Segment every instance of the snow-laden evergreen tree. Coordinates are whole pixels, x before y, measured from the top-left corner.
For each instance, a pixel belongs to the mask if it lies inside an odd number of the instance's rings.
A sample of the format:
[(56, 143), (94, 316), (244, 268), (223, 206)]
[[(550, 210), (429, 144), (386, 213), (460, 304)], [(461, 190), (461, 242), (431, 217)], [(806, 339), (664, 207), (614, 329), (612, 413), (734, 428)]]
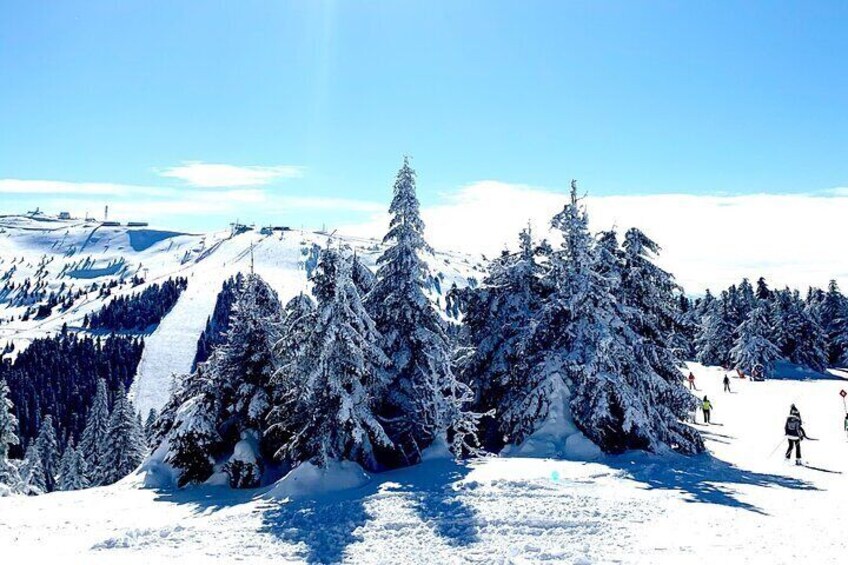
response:
[(828, 289), (819, 303), (815, 308), (816, 311), (814, 315), (822, 328), (827, 345), (828, 362), (831, 366), (842, 365), (848, 362), (848, 301), (841, 292), (836, 281), (830, 280)]
[(806, 309), (805, 305), (798, 292), (787, 288), (775, 293), (774, 307), (772, 309), (772, 334), (771, 341), (780, 349), (782, 357), (793, 363), (819, 371), (823, 371), (827, 364), (826, 344), (824, 338), (824, 333), (811, 313)]
[(251, 273), (245, 279), (238, 292), (225, 342), (215, 349), (208, 361), (199, 365), (194, 373), (184, 377), (155, 424), (154, 442), (158, 445), (166, 441), (168, 449), (164, 460), (180, 470), (179, 485), (205, 481), (212, 473), (214, 463), (224, 457), (228, 457), (246, 430), (260, 435), (272, 406), (272, 376), (278, 367), (274, 347), (279, 338), (282, 310), (277, 295), (258, 275)]
[(106, 464), (109, 418), (109, 402), (106, 382), (102, 379), (98, 381), (95, 396), (87, 417), (86, 424), (78, 446), (85, 459), (89, 483), (93, 486), (98, 486), (104, 484), (104, 479), (107, 471)]
[(734, 344), (734, 328), (731, 323), (726, 304), (724, 300), (715, 299), (711, 301), (708, 309), (702, 318), (701, 329), (696, 338), (697, 361), (705, 365), (729, 366), (730, 362), (730, 352)]
[(105, 472), (103, 484), (113, 484), (134, 471), (143, 460), (145, 452), (143, 434), (138, 422), (137, 413), (132, 403), (127, 398), (124, 389), (118, 389), (114, 395), (113, 407), (109, 419), (105, 460)]
[(632, 310), (630, 324), (643, 339), (645, 352), (655, 371), (670, 383), (679, 383), (681, 359), (676, 356), (671, 341), (678, 331), (677, 314), (677, 293), (680, 289), (672, 275), (655, 264), (653, 259), (661, 250), (658, 244), (637, 228), (631, 228), (626, 232), (623, 245), (623, 267), (619, 294), (624, 305)]
[(755, 296), (758, 301), (768, 301), (772, 299), (773, 294), (764, 278), (760, 277), (757, 281)]
[(682, 359), (695, 359), (696, 355), (695, 341), (700, 329), (700, 320), (695, 303), (682, 292), (677, 295), (677, 310), (675, 316), (674, 330), (670, 339), (670, 344), (678, 357)]
[(65, 491), (82, 490), (90, 486), (87, 476), (87, 472), (85, 460), (81, 451), (74, 447), (73, 443), (69, 443), (63, 456), (62, 473), (58, 484), (59, 490)]
[(445, 324), (424, 294), (423, 288), (426, 277), (426, 267), (419, 254), (432, 251), (423, 238), (424, 224), (420, 216), (416, 188), (415, 174), (406, 157), (394, 183), (394, 195), (389, 210), (391, 217), (389, 230), (383, 240), (387, 248), (378, 260), (377, 282), (367, 297), (367, 308), (383, 337), (382, 348), (391, 359), (389, 391), (377, 413), (386, 423), (387, 431), (400, 456), (396, 464), (410, 464), (418, 461), (422, 450), (438, 440), (450, 439), (455, 453), (472, 447), (478, 415), (466, 411), (465, 407), (473, 398), (473, 392), (454, 375), (451, 362), (451, 348)]
[[(289, 301), (284, 308), (282, 326), (280, 330), (280, 339), (274, 347), (279, 367), (272, 379), (272, 391), (273, 405), (267, 419), (268, 425), (264, 437), (268, 451), (276, 456), (280, 450), (292, 437), (294, 430), (286, 428), (288, 422), (292, 421), (289, 414), (293, 402), (297, 402), (300, 388), (303, 383), (297, 363), (308, 344), (309, 337), (316, 324), (316, 304), (307, 294), (300, 293)], [(332, 253), (329, 249), (324, 253)]]
[(770, 307), (768, 301), (763, 301), (749, 313), (747, 320), (741, 324), (738, 330), (738, 337), (731, 352), (733, 365), (747, 375), (753, 375), (759, 372), (764, 378), (772, 374), (774, 362), (780, 358), (780, 350), (768, 339), (771, 332), (770, 326)]
[(622, 304), (615, 296), (621, 291), (622, 263), (609, 244), (596, 246), (588, 228), (588, 216), (578, 201), (576, 183), (572, 182), (570, 203), (553, 219), (552, 225), (562, 233), (562, 249), (551, 256), (553, 280), (557, 287), (537, 317), (533, 339), (534, 377), (524, 395), (525, 401), (522, 408), (504, 416), (513, 422), (513, 440), (520, 442), (535, 431), (566, 399), (575, 424), (585, 435), (605, 451), (615, 453), (630, 449), (663, 450), (669, 448), (690, 454), (703, 450), (703, 442), (697, 432), (681, 422), (694, 406), (694, 398), (683, 396), (679, 378), (671, 383), (657, 373), (646, 354), (645, 340), (630, 325), (635, 310)]
[(0, 379), (0, 487), (9, 492), (20, 492), (20, 478), (17, 467), (8, 457), (10, 446), (15, 446), (19, 444), (19, 439), (17, 435), (18, 421), (14, 413), (14, 407), (9, 395), (9, 389), (5, 380)]
[(520, 396), (511, 392), (523, 389), (522, 383), (527, 379), (526, 366), (522, 361), (530, 324), (549, 292), (549, 286), (544, 283), (544, 268), (537, 259), (541, 249), (533, 242), (531, 229), (526, 228), (519, 235), (519, 247), (516, 253), (505, 252), (489, 264), (488, 273), (481, 285), (464, 291), (464, 322), (470, 349), (460, 360), (463, 380), (469, 384), (475, 393), (474, 409), (480, 413), (492, 413), (480, 421), (481, 440), (484, 448), (493, 452), (501, 449), (508, 431), (500, 415), (511, 411), (511, 403), (520, 401)]
[(142, 428), (146, 445), (150, 448), (154, 446), (153, 440), (155, 435), (155, 427), (158, 416), (157, 409), (151, 408), (148, 413)]
[(58, 490), (62, 490), (61, 485), (63, 478), (67, 471), (71, 456), (74, 450), (73, 444), (74, 446), (73, 438), (69, 438), (63, 451), (59, 461), (59, 465), (56, 479)]
[(369, 469), (381, 469), (376, 450), (391, 451), (392, 443), (374, 412), (378, 400), (383, 397), (387, 382), (387, 374), (382, 370), (389, 365), (389, 360), (379, 347), (380, 336), (362, 304), (359, 292), (352, 278), (353, 261), (349, 254), (324, 251), (320, 261), (332, 256), (333, 268), (332, 297), (321, 295), (314, 327), (297, 359), (283, 369), (286, 380), (291, 386), (282, 426), (295, 432), (279, 453), (282, 457), (295, 463), (309, 461), (324, 467), (330, 460), (348, 460), (357, 462)]
[(38, 495), (48, 492), (47, 485), (47, 478), (42, 463), (42, 458), (40, 453), (34, 442), (28, 446), (22, 463), (19, 470), (23, 493), (29, 495)]
[(56, 486), (56, 480), (59, 470), (60, 450), (53, 422), (52, 415), (46, 415), (41, 424), (35, 444), (38, 453), (41, 458), (41, 463), (44, 474), (45, 482), (45, 492), (51, 492), (55, 490)]
[[(217, 405), (214, 393), (214, 380), (206, 377), (202, 363), (193, 375), (193, 380), (200, 390), (196, 394), (190, 395), (178, 405), (164, 439), (167, 443), (168, 449), (165, 461), (180, 471), (178, 486), (205, 481), (213, 473), (214, 455), (221, 451), (222, 441), (217, 429)], [(169, 413), (163, 410), (163, 417)]]
[(279, 331), (282, 319), (282, 308), (277, 293), (258, 275), (251, 273), (246, 278), (236, 301), (230, 326), (225, 343), (220, 346), (207, 366), (207, 370), (215, 382), (221, 412), (218, 417), (220, 422), (219, 431), (223, 439), (231, 445), (240, 440), (241, 433), (248, 429), (259, 429), (264, 426), (264, 420), (271, 407), (271, 397), (270, 380), (277, 368), (274, 348), (280, 337)]

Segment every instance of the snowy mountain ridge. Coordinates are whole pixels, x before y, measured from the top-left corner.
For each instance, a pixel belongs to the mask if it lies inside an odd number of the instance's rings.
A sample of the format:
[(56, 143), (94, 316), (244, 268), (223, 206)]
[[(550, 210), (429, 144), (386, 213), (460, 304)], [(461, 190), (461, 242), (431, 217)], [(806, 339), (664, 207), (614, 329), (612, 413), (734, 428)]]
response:
[[(171, 311), (145, 339), (145, 347), (130, 394), (141, 414), (163, 405), (171, 388), (171, 375), (189, 372), (199, 339), (224, 280), (237, 273), (253, 269), (277, 291), (283, 301), (309, 289), (308, 276), (315, 265), (318, 251), (330, 242), (351, 247), (366, 265), (373, 267), (382, 247), (377, 240), (278, 227), (261, 229), (237, 226), (227, 230), (195, 234), (139, 226), (111, 225), (107, 222), (61, 219), (41, 214), (36, 216), (0, 215), (0, 350), (12, 343), (14, 355), (36, 338), (58, 333), (65, 324), (70, 331), (83, 331), (84, 318), (97, 312), (115, 296), (127, 295), (173, 277), (187, 277), (189, 284)], [(430, 270), (429, 295), (436, 305), (443, 306), (445, 294), (454, 284), (461, 288), (484, 277), (483, 261), (463, 254), (437, 251), (426, 259)], [(35, 315), (38, 306), (47, 302), (51, 293), (71, 297), (80, 293), (67, 310), (58, 304), (43, 318)], [(145, 282), (137, 287), (130, 284), (115, 286), (109, 296), (100, 296), (93, 286), (116, 284), (140, 276)]]

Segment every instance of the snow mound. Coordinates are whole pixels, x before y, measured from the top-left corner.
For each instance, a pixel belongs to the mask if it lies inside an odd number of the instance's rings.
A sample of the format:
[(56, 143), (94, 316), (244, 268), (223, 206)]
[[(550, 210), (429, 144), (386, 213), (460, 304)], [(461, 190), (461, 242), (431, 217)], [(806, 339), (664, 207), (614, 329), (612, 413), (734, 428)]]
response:
[(312, 463), (307, 462), (298, 466), (277, 482), (273, 488), (266, 493), (265, 497), (277, 499), (285, 499), (306, 498), (329, 493), (359, 488), (370, 482), (371, 477), (359, 464), (349, 461), (330, 461), (324, 469)]
[(602, 457), (602, 450), (575, 427), (569, 405), (569, 390), (560, 380), (559, 385), (552, 396), (551, 408), (547, 417), (542, 425), (519, 445), (507, 445), (500, 455), (507, 457), (542, 458), (564, 459), (578, 461), (593, 461)]

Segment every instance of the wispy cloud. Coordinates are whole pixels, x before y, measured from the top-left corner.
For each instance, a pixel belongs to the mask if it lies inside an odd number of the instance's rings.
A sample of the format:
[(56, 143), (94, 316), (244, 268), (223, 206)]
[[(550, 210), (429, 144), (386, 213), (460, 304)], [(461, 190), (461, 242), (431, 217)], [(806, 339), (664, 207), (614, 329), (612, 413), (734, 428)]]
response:
[[(848, 216), (848, 194), (838, 190), (805, 194), (763, 194), (732, 196), (716, 196), (679, 194), (589, 197), (587, 201), (593, 230), (615, 227), (621, 232), (633, 226), (639, 227), (662, 245), (661, 264), (674, 272), (686, 289), (693, 292), (724, 287), (746, 276), (750, 278), (764, 276), (774, 284), (804, 287), (809, 284), (824, 286), (830, 278), (843, 279), (843, 284), (848, 287), (848, 256), (845, 252), (844, 218)], [(482, 181), (465, 186), (445, 197), (444, 202), (422, 210), (430, 242), (438, 248), (493, 255), (508, 245), (513, 246), (519, 230), (530, 222), (540, 237), (547, 237), (550, 218), (566, 203), (566, 192), (493, 181)], [(372, 236), (384, 234), (388, 218), (381, 213), (367, 223), (341, 228), (342, 233)]]
[(303, 168), (291, 165), (259, 166), (240, 166), (216, 163), (206, 163), (198, 161), (185, 162), (180, 165), (155, 171), (162, 177), (178, 179), (192, 187), (207, 188), (244, 187), (263, 186), (280, 179), (295, 178), (303, 176)]

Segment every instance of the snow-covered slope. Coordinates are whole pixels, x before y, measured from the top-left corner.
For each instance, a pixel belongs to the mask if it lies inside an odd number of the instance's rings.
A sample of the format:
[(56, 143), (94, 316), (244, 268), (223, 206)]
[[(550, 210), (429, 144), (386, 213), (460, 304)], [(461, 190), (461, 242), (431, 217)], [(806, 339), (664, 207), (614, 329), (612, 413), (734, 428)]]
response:
[[(151, 408), (159, 408), (167, 399), (173, 375), (188, 372), (195, 354), (197, 341), (212, 310), (223, 280), (240, 271), (247, 272), (252, 267), (277, 291), (284, 302), (309, 287), (307, 276), (314, 263), (315, 253), (328, 243), (329, 235), (299, 230), (276, 231), (266, 235), (253, 229), (233, 236), (230, 230), (201, 234), (188, 234), (142, 227), (106, 226), (101, 223), (59, 219), (42, 215), (34, 218), (21, 216), (0, 216), (0, 289), (9, 283), (14, 289), (4, 294), (0, 291), (0, 349), (10, 341), (19, 350), (35, 338), (59, 331), (65, 322), (72, 329), (79, 329), (85, 316), (99, 310), (110, 298), (99, 298), (96, 291), (86, 292), (91, 286), (138, 275), (145, 279), (147, 285), (175, 276), (187, 276), (189, 283), (176, 305), (146, 340), (145, 348), (131, 392), (139, 410), (143, 415)], [(438, 252), (428, 259), (433, 278), (430, 293), (434, 301), (444, 304), (443, 294), (455, 283), (461, 287), (482, 278), (482, 266), (479, 260), (459, 254)], [(49, 293), (61, 290), (72, 294), (81, 289), (84, 293), (65, 313), (56, 308), (45, 319), (21, 321), (21, 316), (34, 305), (44, 301)], [(334, 235), (332, 241), (352, 246), (367, 265), (373, 265), (382, 249), (375, 240)], [(28, 278), (33, 286), (42, 284), (45, 298), (22, 300), (19, 287)], [(127, 285), (114, 290), (113, 295), (136, 292), (144, 288)]]
[[(137, 488), (138, 476), (111, 487), (25, 498), (0, 499), (0, 547), (9, 558), (82, 563), (233, 563), (330, 562), (369, 563), (705, 563), (843, 563), (848, 546), (842, 513), (848, 490), (848, 438), (843, 430), (843, 407), (839, 392), (848, 382), (841, 380), (786, 380), (755, 383), (732, 378), (732, 394), (721, 392), (722, 370), (693, 366), (700, 390), (713, 401), (715, 426), (702, 427), (713, 455), (691, 458), (630, 453), (589, 463), (538, 459), (489, 458), (462, 465), (443, 459), (431, 459), (418, 466), (381, 475), (347, 490), (283, 500), (266, 499), (264, 490), (244, 492), (214, 487), (159, 492)], [(800, 407), (808, 433), (820, 441), (803, 443), (809, 468), (785, 464), (782, 426), (790, 403)]]

